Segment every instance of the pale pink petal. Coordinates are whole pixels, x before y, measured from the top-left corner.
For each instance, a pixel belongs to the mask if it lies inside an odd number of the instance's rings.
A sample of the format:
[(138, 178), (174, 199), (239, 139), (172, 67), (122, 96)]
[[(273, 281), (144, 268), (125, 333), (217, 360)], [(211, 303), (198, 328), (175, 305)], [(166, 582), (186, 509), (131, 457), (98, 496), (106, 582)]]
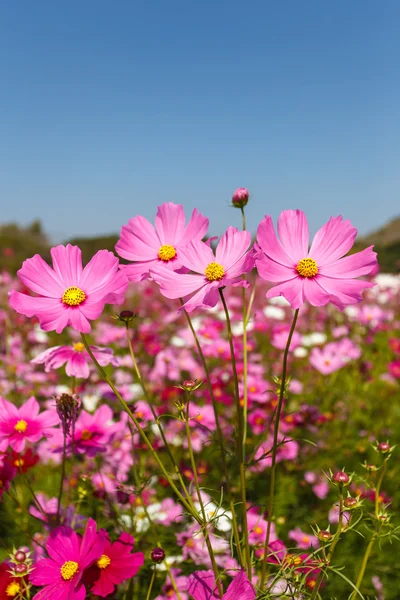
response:
[(98, 318), (102, 313), (104, 309), (105, 303), (106, 303), (104, 298), (99, 301), (93, 301), (90, 299), (86, 300), (83, 304), (78, 307), (80, 311), (86, 318), (90, 320), (94, 320)]
[(29, 361), (33, 364), (43, 364), (53, 358), (54, 353), (54, 357), (58, 357), (63, 352), (56, 352), (59, 350), (66, 347), (58, 346), (53, 347), (49, 348), (32, 359)]
[(77, 285), (83, 289), (87, 295), (91, 295), (105, 286), (116, 273), (118, 271), (119, 261), (117, 257), (111, 252), (107, 250), (101, 250), (96, 253), (85, 267)]
[(150, 273), (153, 280), (160, 285), (160, 291), (166, 298), (174, 299), (187, 296), (206, 284), (205, 276), (188, 274), (178, 274), (165, 268), (159, 267), (159, 269), (150, 271)]
[(266, 297), (271, 298), (279, 296), (283, 296), (290, 304), (293, 309), (299, 308), (303, 305), (305, 301), (304, 292), (304, 279), (299, 277), (293, 280), (284, 282), (278, 285), (273, 287), (267, 292)]
[(323, 276), (320, 276), (316, 281), (326, 293), (330, 294), (330, 301), (341, 310), (348, 305), (357, 303), (362, 301), (362, 291), (367, 288), (374, 287), (374, 283), (361, 280), (345, 279), (335, 279)]
[(121, 227), (121, 236), (115, 247), (117, 253), (122, 257), (131, 261), (141, 261), (155, 259), (162, 244), (153, 226), (148, 220), (141, 216), (137, 216), (129, 220), (128, 225)]
[(219, 297), (217, 289), (218, 287), (224, 285), (220, 282), (212, 282), (204, 284), (193, 296), (191, 296), (179, 310), (186, 310), (187, 312), (191, 312), (198, 308), (207, 308), (215, 306), (217, 304)]
[(245, 274), (249, 272), (254, 268), (255, 264), (254, 265), (255, 259), (254, 255), (251, 251), (246, 253), (231, 267), (226, 270), (226, 276), (228, 279), (237, 277), (241, 275)]
[(65, 285), (65, 288), (73, 286), (76, 286), (82, 272), (82, 257), (80, 247), (68, 244), (65, 246), (61, 245), (52, 248), (50, 252), (51, 254), (54, 270)]
[(56, 328), (59, 334), (67, 324), (68, 318), (63, 304), (60, 299), (37, 297), (32, 297), (13, 290), (9, 298), (9, 303), (12, 308), (18, 312), (28, 317), (36, 316), (39, 320), (41, 328), (46, 331), (49, 331)]
[(319, 268), (319, 274), (334, 278), (344, 278), (349, 279), (358, 277), (369, 274), (375, 267), (377, 263), (376, 254), (372, 249), (373, 245), (361, 251), (340, 259), (336, 262)]
[(259, 254), (256, 260), (256, 266), (260, 277), (267, 281), (276, 282), (286, 281), (297, 278), (298, 276), (293, 266), (288, 267), (288, 266), (273, 261), (264, 254)]
[(275, 232), (271, 216), (267, 214), (261, 222), (257, 230), (257, 241), (260, 247), (266, 256), (278, 263), (292, 268), (297, 264), (294, 258), (290, 256), (283, 247), (281, 243), (278, 239)]
[(18, 276), (25, 286), (37, 293), (44, 296), (54, 298), (61, 298), (65, 290), (65, 286), (62, 280), (56, 272), (44, 261), (40, 255), (36, 254), (35, 256), (24, 261), (22, 267), (18, 272)]
[(183, 236), (185, 225), (185, 216), (183, 206), (175, 204), (171, 202), (167, 202), (159, 206), (155, 220), (155, 229), (158, 235), (161, 245), (169, 245), (176, 246), (178, 242)]
[(192, 213), (191, 217), (184, 231), (184, 233), (180, 240), (178, 241), (178, 245), (181, 246), (187, 245), (190, 241), (197, 240), (201, 240), (206, 235), (209, 223), (209, 219), (205, 217), (201, 213), (194, 209)]
[(297, 209), (295, 210), (286, 210), (281, 213), (278, 219), (278, 233), (283, 246), (288, 254), (293, 258), (296, 264), (303, 258), (307, 257), (308, 253), (309, 235), (308, 225), (306, 217), (303, 211)]
[(241, 259), (248, 249), (251, 242), (251, 234), (247, 231), (240, 231), (233, 227), (228, 227), (227, 231), (222, 236), (217, 246), (215, 260), (224, 267), (226, 271)]
[(75, 355), (67, 362), (66, 367), (66, 373), (68, 376), (86, 379), (89, 378), (89, 366), (83, 355), (79, 353), (75, 353)]
[[(69, 311), (68, 320), (68, 324), (78, 331), (82, 333), (88, 333), (91, 331), (91, 327), (90, 323), (79, 308), (80, 307), (72, 307)], [(56, 327), (56, 332), (58, 333), (62, 332), (57, 329)]]
[[(206, 571), (198, 571), (190, 575), (187, 582), (188, 586), (187, 590), (194, 600), (213, 600), (219, 597), (216, 586), (215, 577), (213, 571), (210, 570)], [(235, 599), (239, 600), (239, 598)]]
[(216, 260), (212, 250), (208, 245), (200, 241), (194, 241), (179, 250), (178, 256), (180, 261), (184, 266), (197, 273), (205, 274), (204, 273), (208, 265)]
[(357, 234), (357, 230), (352, 226), (349, 220), (343, 221), (342, 215), (337, 217), (331, 217), (329, 221), (317, 232), (314, 238), (310, 249), (309, 256), (314, 259), (319, 267), (333, 263), (347, 253), (353, 245), (354, 240)]
[[(120, 267), (129, 280), (133, 282), (138, 282), (149, 278), (149, 273), (150, 269), (158, 265), (160, 261), (157, 259), (152, 260), (133, 263), (124, 265), (120, 265)], [(169, 263), (164, 263), (166, 267)]]
[(321, 287), (318, 283), (318, 278), (304, 278), (304, 295), (306, 299), (311, 305), (316, 306), (324, 306), (329, 303), (330, 299), (330, 295), (325, 291)]

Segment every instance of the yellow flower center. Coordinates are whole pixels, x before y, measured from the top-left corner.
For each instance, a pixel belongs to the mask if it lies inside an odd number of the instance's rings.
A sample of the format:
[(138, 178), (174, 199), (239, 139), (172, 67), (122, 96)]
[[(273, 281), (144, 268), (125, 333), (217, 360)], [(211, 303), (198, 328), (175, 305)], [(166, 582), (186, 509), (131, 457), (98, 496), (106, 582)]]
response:
[(103, 554), (97, 561), (97, 565), (100, 569), (104, 569), (108, 567), (110, 565), (111, 561), (108, 555)]
[(14, 597), (21, 591), (21, 587), (19, 583), (17, 582), (11, 582), (7, 587), (5, 591), (6, 595), (10, 597)]
[(301, 556), (291, 554), (287, 554), (286, 557), (286, 561), (288, 565), (293, 566), (297, 566), (301, 564), (302, 563), (302, 559)]
[(62, 579), (67, 581), (72, 579), (78, 570), (79, 566), (77, 562), (73, 561), (66, 561), (61, 567), (60, 571), (61, 573)]
[(82, 342), (78, 342), (74, 344), (73, 347), (76, 352), (83, 352), (85, 349), (85, 347), (83, 343)]
[(214, 281), (221, 280), (225, 274), (225, 270), (223, 266), (216, 262), (213, 262), (209, 263), (205, 271), (205, 275), (208, 280), (210, 281)]
[(262, 527), (259, 526), (255, 527), (254, 532), (254, 533), (258, 534), (258, 535), (263, 533), (263, 531)]
[(62, 302), (69, 306), (77, 306), (84, 302), (86, 298), (85, 292), (78, 287), (73, 286), (66, 289), (62, 297)]
[(81, 435), (81, 439), (85, 441), (90, 440), (92, 437), (92, 432), (89, 432), (91, 431), (84, 429), (86, 430), (83, 430)]
[(24, 465), (25, 461), (21, 458), (17, 458), (16, 460), (15, 458), (14, 465), (17, 467), (22, 467)]
[(27, 427), (27, 422), (24, 420), (19, 420), (15, 425), (15, 427), (14, 427), (16, 431), (22, 433), (26, 431)]
[(317, 264), (315, 260), (311, 258), (304, 258), (299, 261), (296, 267), (297, 273), (302, 277), (311, 278), (318, 274), (318, 269)]
[(177, 253), (175, 249), (172, 245), (166, 244), (167, 245), (162, 245), (158, 253), (158, 258), (163, 261), (166, 262), (176, 257)]

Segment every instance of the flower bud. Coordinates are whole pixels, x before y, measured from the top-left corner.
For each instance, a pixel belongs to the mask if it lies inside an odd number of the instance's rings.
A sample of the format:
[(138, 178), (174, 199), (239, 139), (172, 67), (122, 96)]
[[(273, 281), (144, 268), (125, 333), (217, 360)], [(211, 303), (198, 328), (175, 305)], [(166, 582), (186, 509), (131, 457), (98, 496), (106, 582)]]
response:
[(28, 567), (27, 564), (23, 563), (18, 563), (14, 568), (15, 573), (19, 574), (23, 574), (27, 572), (28, 571)]
[(247, 205), (249, 198), (249, 191), (245, 188), (237, 188), (233, 194), (232, 198), (232, 202), (233, 206), (238, 208), (242, 208)]
[(358, 505), (358, 501), (357, 498), (351, 497), (349, 497), (345, 499), (343, 503), (346, 508), (350, 509), (354, 508)]
[(26, 559), (26, 554), (24, 551), (20, 550), (19, 550), (15, 552), (14, 557), (17, 562), (23, 563)]
[(349, 478), (348, 474), (343, 471), (339, 472), (338, 472), (333, 475), (332, 481), (339, 484), (345, 485), (349, 483)]
[(318, 539), (322, 542), (327, 542), (331, 540), (332, 536), (332, 535), (329, 531), (325, 530), (320, 530), (317, 535)]
[(165, 558), (165, 551), (160, 547), (155, 547), (151, 552), (151, 560), (156, 563), (161, 563)]
[(127, 324), (131, 322), (133, 320), (138, 316), (138, 313), (130, 310), (123, 310), (117, 315), (116, 316), (117, 319)]
[(381, 442), (380, 444), (379, 442), (378, 449), (379, 451), (384, 454), (388, 452), (391, 448), (389, 443), (387, 442)]

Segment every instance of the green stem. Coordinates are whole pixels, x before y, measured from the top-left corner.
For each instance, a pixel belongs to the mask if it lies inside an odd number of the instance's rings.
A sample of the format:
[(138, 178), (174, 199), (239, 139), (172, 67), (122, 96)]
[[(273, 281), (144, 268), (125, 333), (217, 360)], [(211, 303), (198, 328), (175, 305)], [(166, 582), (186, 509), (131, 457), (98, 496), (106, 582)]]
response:
[(122, 397), (113, 383), (105, 371), (100, 365), (93, 354), (90, 348), (84, 333), (81, 333), (82, 340), (87, 350), (99, 373), (108, 384), (120, 402), (137, 429), (143, 441), (148, 448), (170, 486), (184, 506), (195, 519), (198, 523), (202, 524), (196, 511), (192, 508), (192, 504), (188, 502), (186, 498), (182, 494), (173, 481), (170, 475), (166, 469), (159, 456), (145, 432), (125, 401)]
[(156, 577), (157, 567), (155, 566), (153, 571), (149, 586), (146, 597), (146, 600), (149, 600), (155, 579)]
[(188, 447), (189, 455), (194, 477), (195, 487), (204, 523), (202, 530), (209, 554), (213, 571), (215, 577), (219, 595), (222, 599), (223, 590), (219, 573), (207, 528), (207, 519), (201, 492), (195, 460), (193, 450), (191, 439), (191, 435), (189, 423), (189, 394), (187, 394), (187, 404), (185, 414), (185, 430), (188, 443)]
[[(344, 510), (343, 501), (343, 495), (342, 490), (340, 490), (339, 509), (339, 516), (338, 527), (329, 549), (329, 551), (326, 560), (326, 565), (329, 566), (335, 550), (337, 544), (340, 538), (341, 533), (343, 528), (343, 514)], [(320, 573), (310, 599), (311, 600), (315, 600), (319, 594), (319, 590), (324, 578), (326, 573), (326, 569), (321, 569)]]
[(266, 535), (264, 545), (264, 557), (262, 565), (262, 570), (261, 574), (260, 587), (262, 589), (264, 584), (267, 571), (267, 560), (268, 550), (273, 518), (273, 508), (275, 488), (276, 472), (276, 461), (280, 418), (285, 392), (287, 373), (288, 356), (291, 342), (296, 325), (299, 312), (299, 309), (296, 309), (294, 314), (283, 357), (283, 365), (278, 404), (275, 416), (272, 453), (271, 476), (268, 510), (268, 522)]
[(246, 230), (246, 218), (245, 214), (244, 207), (240, 207), (242, 216), (242, 229), (245, 230)]
[(237, 451), (239, 462), (240, 488), (240, 492), (242, 508), (242, 530), (248, 577), (251, 581), (251, 564), (247, 515), (246, 484), (243, 445), (243, 416), (240, 402), (239, 385), (236, 362), (233, 342), (233, 338), (230, 318), (228, 309), (222, 288), (219, 288), (219, 293), (223, 306), (225, 314), (228, 334), (228, 338), (230, 349), (234, 383), (237, 421), (238, 428), (237, 437)]
[[(212, 403), (216, 427), (217, 437), (219, 445), (224, 475), (226, 483), (226, 487), (229, 505), (232, 514), (233, 528), (233, 532), (235, 539), (239, 562), (242, 567), (244, 565), (239, 536), (238, 531), (238, 527), (235, 509), (233, 501), (231, 482), (228, 470), (226, 459), (224, 443), (224, 439), (219, 419), (218, 407), (213, 388), (210, 375), (210, 372), (202, 350), (201, 345), (195, 330), (189, 313), (184, 309), (184, 313), (189, 327), (193, 336), (206, 378), (208, 388)], [(179, 300), (182, 306), (184, 304), (182, 299)]]
[(157, 427), (161, 436), (164, 445), (179, 481), (185, 493), (187, 499), (190, 504), (192, 500), (178, 466), (175, 460), (158, 418), (158, 416), (155, 410), (143, 378), (140, 371), (133, 349), (129, 333), (129, 324), (126, 322), (126, 330), (128, 346), (130, 354), (133, 364), (137, 379), (145, 397), (148, 405), (151, 411)]

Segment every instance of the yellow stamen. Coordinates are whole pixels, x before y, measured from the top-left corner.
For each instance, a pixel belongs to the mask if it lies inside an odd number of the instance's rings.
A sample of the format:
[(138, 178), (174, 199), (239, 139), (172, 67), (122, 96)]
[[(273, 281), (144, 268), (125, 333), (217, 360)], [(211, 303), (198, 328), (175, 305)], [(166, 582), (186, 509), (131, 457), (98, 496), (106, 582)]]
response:
[(299, 261), (296, 267), (296, 271), (301, 277), (310, 278), (315, 277), (318, 273), (318, 269), (317, 264), (315, 260), (311, 258), (304, 258)]
[(111, 561), (108, 555), (103, 554), (97, 561), (97, 565), (100, 569), (104, 569), (108, 567), (110, 565)]
[(14, 465), (17, 467), (21, 467), (23, 466), (25, 461), (21, 458), (17, 458), (16, 460), (15, 458)]
[(205, 271), (205, 275), (208, 280), (210, 281), (214, 281), (221, 280), (225, 274), (225, 270), (223, 266), (216, 262), (213, 262), (209, 263)]
[(21, 591), (21, 587), (19, 583), (17, 582), (11, 582), (7, 587), (5, 591), (6, 595), (10, 597), (14, 597)]
[(85, 347), (83, 343), (81, 342), (76, 342), (73, 347), (75, 351), (79, 352), (83, 352), (85, 349)]
[(60, 571), (63, 580), (67, 581), (72, 579), (78, 570), (79, 566), (77, 562), (73, 561), (66, 561), (61, 567)]
[(81, 439), (85, 441), (90, 440), (92, 437), (92, 432), (86, 429), (84, 429), (81, 434)]
[(297, 566), (301, 564), (302, 563), (302, 559), (301, 556), (291, 554), (287, 554), (285, 559), (289, 566)]
[(259, 526), (255, 527), (254, 532), (254, 533), (258, 534), (258, 535), (263, 533), (263, 531), (262, 527)]
[(26, 431), (27, 427), (27, 422), (24, 420), (19, 420), (14, 427), (14, 429), (18, 432), (22, 433)]
[(77, 306), (83, 303), (86, 299), (86, 295), (84, 291), (78, 287), (73, 286), (66, 289), (62, 297), (62, 302), (69, 306)]
[(162, 245), (158, 253), (158, 258), (163, 261), (166, 262), (176, 257), (177, 253), (175, 249), (172, 245), (166, 244), (167, 245)]

